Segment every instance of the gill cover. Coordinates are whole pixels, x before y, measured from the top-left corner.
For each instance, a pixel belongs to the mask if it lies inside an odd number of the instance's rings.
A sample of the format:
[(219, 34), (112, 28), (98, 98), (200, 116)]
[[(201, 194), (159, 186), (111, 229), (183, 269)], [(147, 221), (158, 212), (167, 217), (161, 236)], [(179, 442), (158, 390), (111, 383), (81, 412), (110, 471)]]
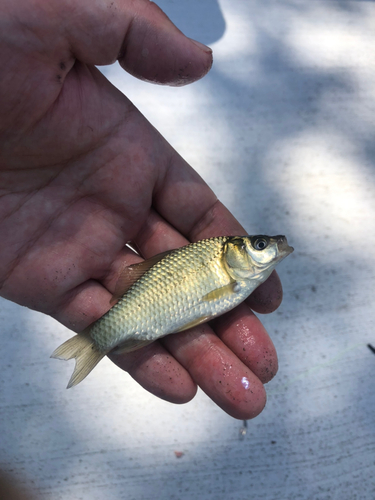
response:
[(246, 246), (245, 237), (233, 237), (228, 239), (224, 247), (223, 258), (225, 267), (229, 275), (234, 279), (246, 279), (254, 270), (254, 266), (252, 260), (247, 251)]

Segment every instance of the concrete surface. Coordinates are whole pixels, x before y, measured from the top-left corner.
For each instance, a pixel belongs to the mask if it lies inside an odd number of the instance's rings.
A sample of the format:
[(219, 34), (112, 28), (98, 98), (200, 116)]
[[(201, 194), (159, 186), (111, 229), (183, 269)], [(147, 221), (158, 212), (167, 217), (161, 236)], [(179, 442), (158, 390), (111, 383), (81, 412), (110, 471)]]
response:
[(174, 406), (149, 395), (106, 359), (75, 391), (64, 391), (72, 366), (48, 358), (53, 349), (71, 335), (52, 319), (1, 300), (0, 321), (2, 343), (0, 353), (0, 466), (36, 498), (52, 500), (256, 499), (269, 500), (373, 500), (375, 496), (375, 356), (366, 345), (375, 342), (374, 320), (375, 264), (375, 3), (371, 1), (292, 1), (196, 0), (185, 1), (161, 0), (160, 5), (188, 35), (212, 45), (216, 62), (210, 74), (200, 82), (182, 89), (154, 87), (125, 75), (116, 64), (102, 71), (124, 91), (169, 141), (196, 168), (251, 233), (285, 233), (296, 250), (279, 268), (286, 296), (279, 311), (263, 319), (279, 352), (280, 374), (267, 386), (268, 404), (261, 416), (249, 422), (246, 435), (241, 439), (241, 423), (227, 416), (201, 393), (188, 405)]

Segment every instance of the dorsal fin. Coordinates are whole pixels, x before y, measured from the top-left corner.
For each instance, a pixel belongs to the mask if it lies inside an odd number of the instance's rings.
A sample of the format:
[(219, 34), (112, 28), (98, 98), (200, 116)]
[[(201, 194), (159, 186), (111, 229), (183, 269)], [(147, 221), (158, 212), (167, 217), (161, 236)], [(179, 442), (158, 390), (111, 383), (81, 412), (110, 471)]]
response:
[(125, 294), (136, 281), (142, 276), (152, 267), (161, 260), (169, 254), (175, 250), (168, 250), (170, 251), (163, 252), (152, 257), (139, 263), (128, 266), (123, 269), (120, 274), (115, 287), (115, 290), (110, 302), (112, 304)]

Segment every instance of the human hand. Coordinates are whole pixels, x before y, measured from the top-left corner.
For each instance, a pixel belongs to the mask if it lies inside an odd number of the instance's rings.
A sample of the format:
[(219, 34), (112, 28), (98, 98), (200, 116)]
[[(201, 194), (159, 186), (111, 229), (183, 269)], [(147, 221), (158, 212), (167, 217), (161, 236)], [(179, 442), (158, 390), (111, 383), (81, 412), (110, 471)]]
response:
[[(2, 242), (0, 257), (0, 292), (3, 297), (50, 315), (78, 333), (110, 309), (110, 301), (120, 269), (140, 259), (125, 244), (131, 240), (144, 258), (189, 242), (216, 235), (245, 234), (244, 230), (198, 175), (165, 141), (123, 94), (113, 87), (93, 65), (111, 63), (118, 58), (122, 66), (133, 75), (150, 81), (178, 85), (191, 82), (203, 76), (211, 67), (211, 53), (183, 36), (153, 3), (147, 0), (102, 2), (83, 1), (74, 5), (66, 1), (45, 3), (41, 0), (2, 3), (0, 59), (7, 70), (0, 82), (0, 231)], [(203, 325), (182, 333), (169, 336), (142, 349), (126, 355), (109, 357), (153, 394), (172, 402), (183, 403), (194, 397), (197, 384), (222, 408), (236, 418), (252, 418), (261, 411), (265, 403), (264, 384), (277, 372), (277, 356), (271, 340), (252, 311), (270, 312), (279, 306), (282, 294), (278, 275), (274, 274), (241, 306), (209, 325)]]

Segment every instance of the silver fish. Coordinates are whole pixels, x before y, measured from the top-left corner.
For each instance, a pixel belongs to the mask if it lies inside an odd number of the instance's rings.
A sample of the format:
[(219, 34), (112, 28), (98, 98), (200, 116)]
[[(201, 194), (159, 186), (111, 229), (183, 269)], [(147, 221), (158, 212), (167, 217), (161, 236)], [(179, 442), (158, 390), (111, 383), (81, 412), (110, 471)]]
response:
[(263, 282), (267, 279), (277, 264), (293, 251), (284, 236), (272, 236), (259, 235), (253, 236), (217, 237), (196, 242), (174, 250), (160, 254), (140, 263), (125, 268), (118, 281), (112, 301), (120, 299), (110, 310), (83, 332), (70, 339), (55, 350), (51, 357), (67, 360), (76, 358), (76, 366), (67, 388), (80, 383), (103, 357), (112, 350), (117, 353), (128, 352), (138, 349), (166, 335), (183, 331), (212, 319), (232, 309), (243, 301)]

